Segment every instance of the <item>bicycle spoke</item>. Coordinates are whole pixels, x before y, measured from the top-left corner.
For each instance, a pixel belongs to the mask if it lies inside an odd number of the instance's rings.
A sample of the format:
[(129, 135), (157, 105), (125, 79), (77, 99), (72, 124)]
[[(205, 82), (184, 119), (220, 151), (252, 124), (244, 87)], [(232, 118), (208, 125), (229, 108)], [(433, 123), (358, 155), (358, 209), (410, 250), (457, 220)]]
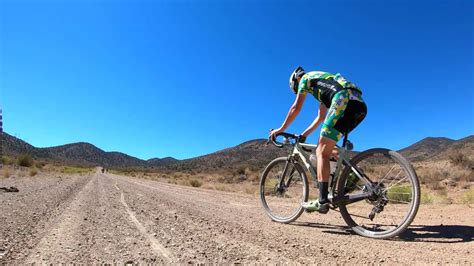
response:
[(392, 168), (388, 171), (390, 172), (387, 172), (384, 176), (379, 182), (382, 183), (383, 183), (383, 182), (386, 178), (392, 171), (396, 166), (395, 164), (393, 167), (392, 165)]
[(390, 183), (388, 188), (387, 186), (387, 188), (383, 190), (384, 192), (388, 190), (398, 184), (402, 182), (402, 181), (407, 179), (407, 177), (406, 177), (402, 179), (391, 186), (390, 187)]

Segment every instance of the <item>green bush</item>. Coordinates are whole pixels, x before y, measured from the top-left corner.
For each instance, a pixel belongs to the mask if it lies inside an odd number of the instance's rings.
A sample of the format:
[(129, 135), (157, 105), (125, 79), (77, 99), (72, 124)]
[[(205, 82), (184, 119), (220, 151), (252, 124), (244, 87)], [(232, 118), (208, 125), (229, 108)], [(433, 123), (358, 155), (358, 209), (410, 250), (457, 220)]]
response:
[(31, 155), (27, 154), (22, 154), (24, 155), (20, 155), (18, 159), (18, 165), (21, 166), (25, 167), (29, 167), (33, 166), (34, 162), (34, 161)]
[(387, 191), (387, 195), (389, 199), (389, 200), (394, 201), (394, 203), (410, 202), (412, 199), (412, 194), (411, 187), (409, 186), (394, 186)]
[(463, 203), (468, 204), (474, 204), (474, 188), (471, 188), (471, 189), (467, 191), (463, 194), (462, 201)]

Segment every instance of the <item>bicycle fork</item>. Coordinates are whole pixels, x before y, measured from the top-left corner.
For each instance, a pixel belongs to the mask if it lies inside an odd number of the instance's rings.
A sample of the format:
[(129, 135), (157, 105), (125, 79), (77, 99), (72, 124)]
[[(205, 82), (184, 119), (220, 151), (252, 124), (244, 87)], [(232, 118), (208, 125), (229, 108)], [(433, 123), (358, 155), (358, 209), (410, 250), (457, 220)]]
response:
[(279, 181), (278, 186), (278, 190), (283, 192), (284, 188), (290, 187), (289, 186), (291, 182), (291, 179), (295, 170), (294, 166), (292, 169), (291, 169), (289, 177), (286, 183), (285, 185), (285, 183), (284, 176), (285, 178), (287, 171), (288, 173), (288, 166), (290, 165), (292, 158), (290, 157), (289, 156), (285, 165), (284, 169)]

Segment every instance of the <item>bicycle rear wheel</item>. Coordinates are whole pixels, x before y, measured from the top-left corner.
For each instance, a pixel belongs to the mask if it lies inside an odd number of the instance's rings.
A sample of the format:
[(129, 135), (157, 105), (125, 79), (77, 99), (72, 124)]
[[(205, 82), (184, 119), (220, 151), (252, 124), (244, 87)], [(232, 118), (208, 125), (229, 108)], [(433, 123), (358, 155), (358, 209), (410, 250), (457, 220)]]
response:
[[(386, 149), (371, 149), (356, 155), (351, 161), (352, 166), (368, 178), (376, 189), (374, 193), (366, 199), (358, 202), (352, 203), (341, 204), (340, 209), (341, 214), (346, 223), (358, 234), (367, 237), (384, 239), (396, 236), (403, 232), (411, 223), (415, 217), (419, 207), (420, 201), (420, 187), (418, 178), (412, 166), (403, 156), (396, 152)], [(367, 184), (360, 180), (350, 167), (346, 167), (342, 174), (338, 184), (338, 195), (359, 194), (369, 191)]]
[(289, 223), (297, 219), (304, 211), (300, 204), (308, 200), (308, 185), (307, 178), (302, 168), (299, 164), (289, 161), (287, 157), (281, 157), (272, 161), (265, 169), (260, 180), (260, 196), (262, 204), (268, 216), (274, 221), (282, 223)]

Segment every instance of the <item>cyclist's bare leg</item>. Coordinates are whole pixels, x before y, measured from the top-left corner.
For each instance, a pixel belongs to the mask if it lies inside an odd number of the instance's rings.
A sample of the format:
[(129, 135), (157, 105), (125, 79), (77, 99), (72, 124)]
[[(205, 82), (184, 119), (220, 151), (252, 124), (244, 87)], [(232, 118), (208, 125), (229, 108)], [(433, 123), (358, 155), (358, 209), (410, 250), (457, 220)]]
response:
[(333, 152), (333, 150), (336, 144), (336, 141), (326, 137), (321, 136), (319, 140), (318, 147), (316, 151), (317, 159), (318, 159), (317, 172), (319, 184), (320, 195), (319, 199), (319, 203), (328, 203), (328, 192), (329, 186), (328, 184), (330, 172), (330, 158)]
[(317, 169), (318, 181), (321, 182), (327, 182), (329, 181), (330, 169), (330, 160), (329, 160), (332, 154), (334, 148), (337, 142), (333, 140), (326, 137), (320, 137), (318, 145), (316, 152), (317, 160)]

